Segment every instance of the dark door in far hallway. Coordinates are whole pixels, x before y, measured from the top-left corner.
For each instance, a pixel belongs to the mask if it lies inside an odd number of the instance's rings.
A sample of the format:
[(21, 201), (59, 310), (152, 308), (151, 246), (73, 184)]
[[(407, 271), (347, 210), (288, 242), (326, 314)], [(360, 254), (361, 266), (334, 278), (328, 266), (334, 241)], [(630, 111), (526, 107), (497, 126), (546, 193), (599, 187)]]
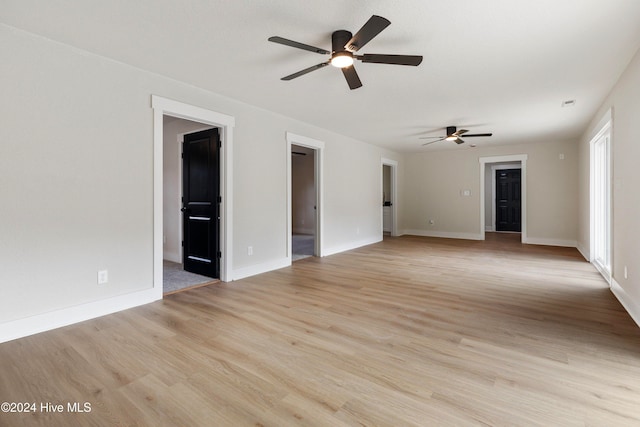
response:
[(521, 169), (505, 169), (496, 171), (496, 231), (500, 231), (521, 232)]
[(219, 247), (219, 209), (220, 205), (219, 164), (219, 132), (216, 128), (190, 134), (184, 135), (183, 152), (183, 266), (186, 271), (214, 278), (219, 278), (219, 264), (220, 258)]

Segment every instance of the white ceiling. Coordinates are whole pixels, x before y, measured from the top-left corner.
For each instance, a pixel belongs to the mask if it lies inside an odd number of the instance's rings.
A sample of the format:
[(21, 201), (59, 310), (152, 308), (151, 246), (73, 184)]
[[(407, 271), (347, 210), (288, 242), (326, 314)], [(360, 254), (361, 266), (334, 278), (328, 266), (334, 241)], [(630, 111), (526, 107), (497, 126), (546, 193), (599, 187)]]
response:
[[(0, 0), (0, 19), (7, 24), (147, 70), (173, 78), (370, 143), (405, 152), (466, 147), (443, 141), (423, 148), (420, 136), (443, 134), (445, 125), (456, 125), (474, 132), (494, 132), (494, 137), (466, 140), (479, 146), (537, 141), (562, 140), (578, 137), (640, 45), (640, 0), (404, 0), (353, 1), (235, 0), (201, 1), (191, 0)], [(333, 30), (346, 29), (354, 33), (374, 14), (388, 18), (392, 24), (358, 53), (422, 54), (425, 58), (419, 67), (355, 63), (364, 87), (350, 91), (340, 71), (329, 66), (286, 83), (279, 78), (326, 60), (325, 56), (268, 42), (266, 38), (276, 35), (331, 50), (330, 37)], [(561, 108), (562, 101), (576, 99), (575, 108)]]

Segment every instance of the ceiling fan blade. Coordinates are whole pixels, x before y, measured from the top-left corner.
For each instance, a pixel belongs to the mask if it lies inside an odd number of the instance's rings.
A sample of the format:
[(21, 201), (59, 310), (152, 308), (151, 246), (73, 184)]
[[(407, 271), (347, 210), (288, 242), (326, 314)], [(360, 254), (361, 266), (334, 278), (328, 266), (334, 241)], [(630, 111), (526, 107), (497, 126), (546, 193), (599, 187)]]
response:
[(330, 54), (330, 52), (324, 49), (305, 44), (287, 39), (278, 36), (274, 36), (267, 39), (270, 41), (276, 43), (309, 51), (321, 54)]
[(329, 65), (329, 62), (324, 62), (302, 70), (282, 78), (280, 79), (283, 80), (288, 81), (296, 78), (311, 72)]
[(425, 136), (423, 137), (419, 137), (419, 139), (437, 139), (442, 140), (446, 138), (446, 136)]
[(457, 145), (458, 144), (463, 144), (465, 141), (458, 137), (455, 141)]
[(346, 43), (345, 48), (353, 52), (355, 52), (359, 50), (388, 26), (390, 25), (390, 21), (380, 16), (373, 15), (353, 37)]
[(342, 69), (343, 74), (351, 90), (356, 89), (362, 86), (362, 84), (356, 71), (353, 65), (349, 66)]
[(483, 134), (470, 134), (464, 136), (466, 137), (491, 137), (492, 135), (492, 133), (485, 133)]
[(422, 144), (422, 146), (426, 146), (434, 143), (439, 142), (445, 139), (443, 138), (439, 138), (441, 139), (438, 139), (434, 141), (432, 141)]
[(423, 57), (416, 55), (401, 55), (379, 54), (365, 54), (360, 56), (356, 56), (356, 58), (363, 62), (368, 63), (377, 63), (399, 65), (418, 66), (422, 61)]
[(454, 134), (454, 135), (459, 136), (468, 132), (469, 132), (469, 131), (465, 129), (461, 129), (457, 131)]

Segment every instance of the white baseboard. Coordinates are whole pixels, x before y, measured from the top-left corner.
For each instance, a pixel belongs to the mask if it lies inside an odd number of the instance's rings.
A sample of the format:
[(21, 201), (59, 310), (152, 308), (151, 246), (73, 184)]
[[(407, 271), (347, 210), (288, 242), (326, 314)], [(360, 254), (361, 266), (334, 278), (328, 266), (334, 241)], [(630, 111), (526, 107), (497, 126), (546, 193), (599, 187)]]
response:
[(270, 261), (254, 265), (240, 268), (233, 271), (232, 280), (239, 280), (244, 278), (271, 271), (290, 266), (291, 264), (291, 258), (287, 257), (279, 259)]
[(163, 257), (164, 260), (166, 260), (177, 263), (182, 263), (182, 261), (179, 253), (173, 252), (164, 252)]
[(494, 232), (495, 230), (494, 231), (494, 226), (485, 226), (485, 231), (488, 232)]
[(550, 246), (571, 247), (577, 247), (577, 241), (573, 240), (553, 239), (528, 237), (521, 242), (526, 244), (541, 245)]
[(640, 305), (633, 300), (620, 285), (616, 280), (612, 278), (610, 288), (612, 292), (616, 297), (638, 326), (640, 326)]
[(372, 244), (382, 241), (382, 237), (380, 236), (370, 238), (352, 242), (342, 245), (336, 246), (329, 248), (323, 248), (322, 256), (327, 256), (347, 251)]
[(582, 245), (578, 244), (577, 243), (576, 247), (585, 260), (589, 262), (591, 261), (589, 255), (589, 250), (585, 249)]
[(440, 231), (420, 230), (411, 229), (405, 230), (403, 234), (427, 237), (451, 238), (453, 239), (476, 240), (482, 240), (482, 235), (473, 233), (466, 233), (452, 232)]
[(37, 315), (11, 321), (0, 324), (0, 343), (55, 329), (99, 317), (156, 301), (162, 298), (162, 292), (152, 288), (146, 290), (114, 297)]

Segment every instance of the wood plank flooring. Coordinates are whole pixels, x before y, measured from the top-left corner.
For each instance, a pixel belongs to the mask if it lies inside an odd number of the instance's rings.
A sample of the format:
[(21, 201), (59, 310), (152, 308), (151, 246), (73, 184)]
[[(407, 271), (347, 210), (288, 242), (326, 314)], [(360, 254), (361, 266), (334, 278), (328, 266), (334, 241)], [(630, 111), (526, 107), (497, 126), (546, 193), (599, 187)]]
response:
[[(230, 283), (220, 283), (168, 296), (163, 301), (0, 345), (0, 402), (36, 402), (36, 413), (0, 413), (0, 426), (423, 426), (427, 425), (566, 426), (640, 426), (640, 329), (622, 308), (597, 272), (574, 249), (521, 245), (515, 236), (490, 234), (485, 242), (414, 237), (386, 238), (383, 242), (334, 256), (301, 260), (291, 267)], [(47, 402), (66, 405), (70, 402), (90, 403), (92, 412), (77, 413), (40, 412), (40, 405)]]

